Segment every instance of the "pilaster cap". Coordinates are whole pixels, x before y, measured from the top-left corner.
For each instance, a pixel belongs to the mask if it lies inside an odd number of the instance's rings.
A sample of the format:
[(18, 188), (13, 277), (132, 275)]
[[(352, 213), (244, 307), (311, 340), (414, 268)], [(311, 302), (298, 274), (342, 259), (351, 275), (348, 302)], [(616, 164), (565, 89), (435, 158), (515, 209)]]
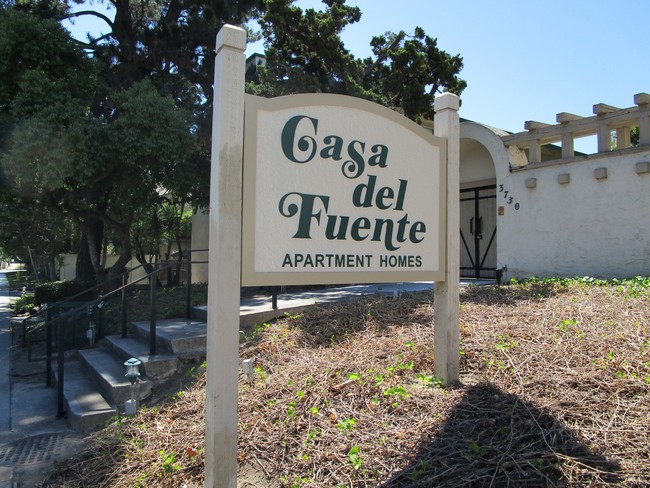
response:
[(226, 23), (219, 31), (216, 38), (216, 48), (217, 52), (226, 47), (232, 48), (244, 51), (246, 47), (247, 32), (243, 29)]
[(434, 111), (437, 112), (447, 109), (458, 111), (460, 106), (460, 100), (458, 96), (448, 92), (446, 92), (436, 96), (434, 102)]

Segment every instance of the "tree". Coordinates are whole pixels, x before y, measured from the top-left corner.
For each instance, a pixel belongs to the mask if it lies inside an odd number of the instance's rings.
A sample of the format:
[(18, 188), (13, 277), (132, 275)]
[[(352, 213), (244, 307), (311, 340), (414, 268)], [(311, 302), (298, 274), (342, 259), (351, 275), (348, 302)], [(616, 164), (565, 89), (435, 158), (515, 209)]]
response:
[(323, 11), (303, 10), (293, 4), (293, 0), (267, 0), (264, 14), (260, 20), (261, 32), (266, 41), (267, 68), (261, 70), (258, 83), (248, 83), (248, 90), (253, 93), (268, 96), (307, 92), (340, 93), (369, 99), (393, 108), (414, 120), (422, 117), (433, 118), (433, 100), (436, 94), (444, 90), (460, 94), (466, 86), (466, 82), (457, 76), (463, 65), (460, 55), (452, 56), (438, 48), (436, 39), (427, 36), (421, 28), (416, 27), (412, 36), (403, 31), (375, 37), (370, 42), (375, 58), (357, 59), (345, 48), (339, 36), (345, 27), (360, 20), (361, 14), (359, 8), (346, 5), (344, 0), (323, 0), (326, 7)]
[[(111, 2), (115, 15), (113, 20), (91, 6), (74, 13), (68, 1), (42, 0), (8, 6), (4, 2), (3, 19), (7, 29), (0, 43), (9, 47), (0, 53), (0, 76), (5, 82), (0, 107), (3, 144), (9, 149), (1, 156), (5, 185), (25, 200), (42, 204), (68, 215), (83, 231), (94, 269), (100, 280), (104, 272), (100, 257), (102, 245), (109, 234), (120, 257), (110, 271), (113, 275), (122, 270), (132, 256), (131, 226), (140, 209), (160, 204), (162, 189), (182, 200), (198, 204), (206, 202), (209, 161), (209, 127), (212, 93), (213, 46), (217, 31), (226, 22), (243, 21), (258, 1), (211, 0), (207, 1), (182, 0), (132, 2), (125, 0)], [(110, 28), (110, 33), (84, 43), (74, 42), (56, 22), (87, 15), (102, 18)], [(57, 61), (51, 65), (39, 56), (39, 40), (51, 48), (46, 57)], [(52, 96), (58, 101), (53, 109)]]
[[(256, 15), (264, 2), (260, 0), (145, 0), (141, 1), (123, 0), (108, 0), (115, 18), (109, 18), (90, 0), (62, 0), (63, 9), (51, 9), (58, 20), (74, 19), (91, 16), (101, 19), (107, 25), (108, 33), (98, 37), (91, 37), (80, 45), (106, 67), (106, 84), (113, 89), (128, 87), (134, 82), (149, 78), (162, 93), (171, 95), (177, 104), (191, 111), (196, 117), (194, 128), (204, 149), (209, 151), (215, 40), (218, 32), (225, 23), (240, 25)], [(78, 3), (86, 7), (76, 11), (70, 7)]]
[(460, 55), (452, 56), (437, 48), (437, 40), (426, 35), (421, 27), (416, 27), (413, 35), (408, 37), (403, 30), (399, 34), (388, 33), (384, 36), (373, 37), (371, 44), (376, 59), (367, 58), (364, 62), (363, 84), (368, 90), (380, 94), (385, 100), (386, 105), (399, 110), (412, 120), (421, 117), (433, 119), (433, 104), (435, 96), (443, 91), (447, 91), (460, 95), (466, 86), (466, 82), (457, 76), (463, 66)]
[[(126, 265), (133, 253), (133, 224), (139, 217), (163, 205), (162, 189), (178, 202), (191, 202), (194, 207), (207, 204), (214, 39), (223, 23), (242, 23), (263, 9), (262, 32), (268, 39), (269, 69), (250, 90), (271, 95), (309, 91), (343, 93), (375, 100), (402, 111), (411, 118), (430, 115), (433, 95), (444, 88), (461, 92), (465, 83), (457, 77), (463, 61), (438, 50), (434, 41), (417, 28), (411, 37), (402, 32), (373, 38), (374, 59), (358, 60), (339, 41), (343, 27), (360, 19), (360, 9), (346, 5), (344, 0), (325, 0), (325, 12), (303, 11), (286, 0), (108, 0), (113, 16), (109, 16), (90, 1), (73, 1), (80, 10), (74, 11), (70, 0), (27, 0), (16, 3), (0, 0), (0, 183), (19, 197), (22, 204), (39, 205), (63, 214), (82, 230), (89, 259), (100, 280), (105, 272), (100, 257), (109, 240), (120, 257), (108, 273), (114, 275)], [(106, 23), (107, 34), (77, 42), (56, 22), (92, 15)]]
[[(41, 272), (50, 279), (54, 277), (55, 256), (62, 252), (70, 252), (71, 238), (75, 233), (69, 219), (43, 204), (41, 188), (50, 186), (71, 168), (65, 152), (74, 152), (83, 143), (80, 134), (65, 129), (74, 121), (83, 118), (86, 108), (80, 101), (92, 92), (92, 66), (69, 41), (67, 34), (53, 20), (45, 21), (13, 9), (0, 8), (0, 187), (2, 196), (0, 224), (3, 244), (10, 247), (13, 255), (27, 262), (31, 261), (29, 254), (41, 268)], [(25, 167), (11, 168), (10, 159), (17, 163), (28, 151), (34, 151), (36, 159), (25, 162)], [(36, 170), (35, 163), (45, 159), (49, 161), (53, 171), (42, 168)], [(15, 144), (18, 137), (22, 137), (21, 144)]]
[(192, 209), (187, 202), (178, 199), (172, 194), (162, 195), (163, 203), (144, 208), (136, 217), (132, 233), (136, 257), (148, 273), (153, 271), (152, 261), (162, 260), (168, 262), (174, 260), (174, 255), (178, 252), (179, 258), (175, 270), (168, 268), (166, 281), (168, 285), (174, 285), (179, 283), (181, 275), (180, 256), (184, 240), (189, 240), (191, 236), (191, 229)]
[[(0, 254), (34, 265), (34, 272), (48, 280), (53, 280), (57, 278), (57, 257), (62, 253), (69, 253), (73, 250), (79, 234), (72, 222), (61, 214), (38, 205), (29, 204), (18, 200), (12, 195), (3, 191), (0, 195), (0, 237), (1, 249)], [(34, 219), (34, 215), (39, 215), (39, 220)]]
[(13, 190), (25, 201), (40, 202), (69, 216), (86, 235), (93, 267), (100, 276), (103, 269), (100, 260), (103, 233), (109, 229), (114, 239), (114, 244), (120, 256), (112, 269), (117, 274), (132, 258), (131, 225), (137, 210), (158, 201), (161, 187), (174, 188), (174, 174), (182, 170), (186, 155), (194, 151), (194, 139), (188, 128), (188, 114), (175, 106), (171, 97), (160, 97), (149, 81), (145, 80), (106, 99), (112, 111), (110, 117), (59, 118), (54, 125), (42, 111), (24, 119), (12, 132), (8, 140), (9, 153), (2, 158), (5, 174), (12, 183)]

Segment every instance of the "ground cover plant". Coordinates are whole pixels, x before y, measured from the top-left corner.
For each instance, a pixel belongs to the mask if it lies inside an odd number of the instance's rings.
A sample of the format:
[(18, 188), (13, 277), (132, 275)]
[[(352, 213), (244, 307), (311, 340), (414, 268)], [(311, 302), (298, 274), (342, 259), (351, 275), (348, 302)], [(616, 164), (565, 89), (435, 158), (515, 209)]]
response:
[[(242, 340), (240, 358), (254, 360), (254, 373), (241, 376), (239, 411), (241, 486), (333, 487), (528, 486), (648, 486), (650, 475), (650, 280), (640, 278), (626, 281), (570, 280), (535, 280), (503, 286), (469, 287), (461, 290), (461, 386), (443, 387), (433, 372), (433, 294), (410, 294), (395, 300), (374, 297), (313, 308), (304, 313), (257, 327)], [(136, 418), (120, 419), (93, 437), (93, 449), (60, 467), (48, 486), (203, 486), (204, 380), (197, 371), (197, 384), (163, 405), (141, 411)]]

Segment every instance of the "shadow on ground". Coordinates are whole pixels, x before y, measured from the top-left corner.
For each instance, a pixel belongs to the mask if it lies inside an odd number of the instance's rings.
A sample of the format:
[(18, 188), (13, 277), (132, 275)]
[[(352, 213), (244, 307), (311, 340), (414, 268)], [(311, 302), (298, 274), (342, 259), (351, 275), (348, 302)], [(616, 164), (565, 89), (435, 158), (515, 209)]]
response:
[(411, 487), (511, 486), (516, 487), (569, 486), (598, 486), (615, 484), (622, 479), (616, 474), (620, 469), (619, 465), (592, 451), (576, 437), (572, 431), (550, 415), (491, 384), (480, 384), (468, 388), (465, 397), (452, 412), (447, 422), (437, 432), (423, 432), (419, 451), (413, 455), (407, 467), (384, 484), (382, 488)]

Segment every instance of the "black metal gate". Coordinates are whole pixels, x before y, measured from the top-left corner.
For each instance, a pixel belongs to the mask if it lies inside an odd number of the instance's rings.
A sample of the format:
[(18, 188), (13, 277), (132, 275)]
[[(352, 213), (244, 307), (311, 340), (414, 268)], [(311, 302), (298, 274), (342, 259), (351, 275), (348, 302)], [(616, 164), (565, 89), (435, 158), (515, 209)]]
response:
[(460, 260), (460, 275), (464, 277), (481, 278), (496, 278), (496, 185), (460, 189), (460, 235), (461, 239)]

